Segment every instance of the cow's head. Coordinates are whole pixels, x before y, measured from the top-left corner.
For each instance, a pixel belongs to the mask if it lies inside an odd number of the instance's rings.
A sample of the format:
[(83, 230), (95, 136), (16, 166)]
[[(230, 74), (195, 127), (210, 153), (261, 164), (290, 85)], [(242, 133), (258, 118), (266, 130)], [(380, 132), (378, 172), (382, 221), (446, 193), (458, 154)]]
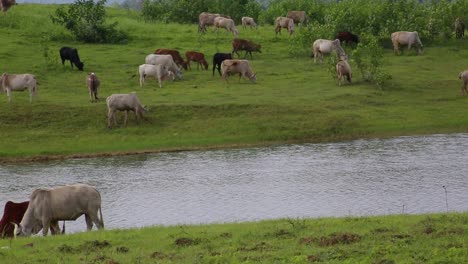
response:
[(251, 81), (255, 83), (256, 81), (256, 73), (254, 73), (249, 77), (250, 81)]
[(179, 80), (182, 80), (182, 72), (181, 68), (178, 68), (175, 73), (175, 74)]
[(83, 71), (84, 63), (82, 62), (77, 62), (76, 65), (80, 71)]

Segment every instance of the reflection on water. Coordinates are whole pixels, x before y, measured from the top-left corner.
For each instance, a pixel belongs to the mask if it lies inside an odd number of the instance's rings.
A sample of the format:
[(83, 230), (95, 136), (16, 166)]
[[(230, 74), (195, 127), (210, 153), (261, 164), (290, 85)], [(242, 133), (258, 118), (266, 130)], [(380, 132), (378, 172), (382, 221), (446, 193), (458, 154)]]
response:
[[(339, 143), (286, 145), (272, 147), (171, 153), (73, 160), (21, 165), (1, 165), (0, 170), (0, 202), (26, 200), (33, 189), (82, 182), (97, 186), (102, 195), (104, 220), (107, 228), (122, 228), (155, 225), (165, 225), (244, 221), (290, 217), (310, 217), (391, 214), (401, 213), (404, 207), (405, 213), (446, 212), (445, 192), (442, 186), (447, 186), (449, 211), (468, 211), (468, 165), (468, 134), (417, 136), (380, 140), (360, 140)], [(85, 231), (85, 222), (82, 216), (75, 222), (67, 223), (67, 232)]]

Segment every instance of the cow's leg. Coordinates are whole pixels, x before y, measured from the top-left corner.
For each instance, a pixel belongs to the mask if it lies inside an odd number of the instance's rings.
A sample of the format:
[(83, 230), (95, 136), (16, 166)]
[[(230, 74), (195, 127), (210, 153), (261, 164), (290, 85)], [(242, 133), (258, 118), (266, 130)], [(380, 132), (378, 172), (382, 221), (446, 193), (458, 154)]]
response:
[(108, 112), (108, 128), (111, 128), (112, 127), (111, 123), (113, 119), (114, 126), (116, 125), (115, 114), (115, 110), (113, 110), (109, 109)]
[(7, 87), (6, 90), (7, 91), (8, 103), (12, 102), (11, 101), (11, 88)]
[(71, 60), (70, 61), (71, 67), (73, 70), (73, 64)]
[(128, 110), (125, 110), (124, 123), (124, 127), (128, 126), (127, 125), (128, 115)]
[(221, 70), (221, 66), (222, 65), (218, 64), (217, 69), (219, 73), (220, 77), (222, 75)]
[(135, 119), (137, 124), (139, 123), (138, 118), (138, 111), (136, 109), (132, 112), (134, 112)]
[(140, 83), (140, 87), (143, 87), (145, 79), (145, 75), (143, 74), (144, 75), (140, 75), (140, 81), (139, 79)]
[(48, 219), (43, 219), (42, 222), (43, 232), (43, 236), (47, 236), (49, 228), (50, 228), (50, 220)]
[(93, 222), (91, 217), (87, 214), (85, 214), (85, 219), (87, 227), (87, 231), (91, 231), (93, 226)]
[(58, 222), (59, 221), (51, 221), (50, 230), (51, 230), (51, 234), (54, 235), (60, 234), (60, 228)]

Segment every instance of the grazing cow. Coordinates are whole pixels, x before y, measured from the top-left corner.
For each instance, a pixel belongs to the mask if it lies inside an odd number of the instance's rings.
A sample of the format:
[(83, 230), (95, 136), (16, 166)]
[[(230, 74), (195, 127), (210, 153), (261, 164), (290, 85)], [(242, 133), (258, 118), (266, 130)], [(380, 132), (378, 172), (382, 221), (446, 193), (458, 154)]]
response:
[(252, 70), (249, 64), (248, 60), (228, 60), (228, 59), (223, 61), (221, 66), (222, 74), (222, 79), (226, 81), (227, 83), (227, 77), (234, 74), (238, 73), (239, 75), (239, 82), (241, 78), (242, 77), (246, 78), (253, 82), (256, 82), (256, 75)]
[(423, 45), (419, 37), (418, 32), (414, 31), (415, 32), (399, 31), (391, 34), (391, 38), (393, 45), (395, 54), (400, 54), (399, 47), (400, 46), (408, 45), (408, 50), (410, 50), (413, 45), (417, 51), (417, 54), (421, 54), (423, 49)]
[(14, 226), (12, 223), (16, 224), (20, 223), (29, 204), (29, 200), (21, 203), (15, 203), (11, 201), (7, 201), (5, 205), (2, 219), (0, 221), (0, 238), (13, 237), (14, 235)]
[(62, 47), (59, 51), (63, 66), (65, 62), (65, 60), (69, 60), (72, 68), (74, 64), (80, 71), (83, 71), (84, 63), (80, 61), (80, 60), (77, 49), (75, 48), (66, 47)]
[(344, 32), (339, 32), (336, 37), (336, 39), (339, 39), (341, 43), (345, 42), (347, 44), (358, 44), (359, 42), (359, 38), (357, 35), (353, 34), (352, 33), (347, 31), (342, 31)]
[(459, 80), (460, 78), (463, 82), (463, 84), (461, 88), (461, 94), (464, 95), (468, 94), (468, 70), (466, 70), (464, 71), (459, 73)]
[(221, 65), (224, 60), (228, 59), (232, 59), (232, 54), (230, 53), (215, 53), (213, 57), (213, 77), (216, 67), (220, 76), (221, 74)]
[(169, 71), (166, 66), (161, 65), (157, 64), (158, 65), (148, 64), (143, 64), (139, 66), (140, 83), (140, 87), (143, 87), (145, 80), (145, 76), (149, 76), (153, 77), (158, 80), (159, 86), (161, 89), (162, 87), (162, 80), (175, 79), (173, 72)]
[(113, 120), (114, 125), (117, 125), (115, 115), (116, 111), (125, 111), (124, 127), (127, 125), (128, 115), (128, 111), (133, 111), (134, 113), (136, 122), (138, 123), (138, 117), (143, 118), (146, 111), (147, 111), (145, 107), (141, 103), (135, 92), (132, 92), (128, 94), (113, 94), (107, 97), (106, 101), (108, 109), (108, 128), (111, 128), (111, 120)]
[(145, 63), (148, 64), (158, 65), (157, 64), (164, 66), (170, 71), (174, 73), (180, 81), (182, 78), (182, 73), (180, 69), (178, 68), (171, 55), (153, 54), (149, 54), (145, 59)]
[(98, 95), (98, 89), (100, 85), (100, 81), (99, 80), (94, 72), (93, 72), (89, 74), (88, 75), (86, 79), (87, 86), (89, 91), (90, 99), (91, 102), (96, 102), (99, 100)]
[(0, 10), (4, 12), (8, 11), (8, 10), (11, 6), (16, 5), (16, 1), (14, 0), (0, 0)]
[(348, 62), (348, 59), (346, 55), (340, 57), (340, 61), (336, 64), (336, 68), (339, 85), (340, 86), (341, 86), (343, 77), (344, 78), (345, 76), (347, 80), (350, 84), (351, 82), (352, 73), (351, 68)]
[(461, 17), (457, 17), (454, 23), (455, 32), (456, 36), (457, 39), (462, 38), (464, 37), (465, 25), (463, 19)]
[(11, 101), (11, 91), (23, 91), (27, 89), (29, 90), (31, 104), (33, 100), (33, 96), (37, 96), (37, 82), (34, 75), (30, 74), (13, 74), (3, 73), (0, 77), (0, 92), (6, 91), (7, 93), (9, 104)]
[(238, 56), (239, 58), (240, 56), (241, 55), (237, 52), (243, 50), (245, 51), (244, 59), (247, 55), (247, 53), (249, 53), (252, 60), (252, 51), (261, 53), (261, 46), (260, 44), (256, 44), (248, 40), (242, 39), (234, 39), (232, 43), (233, 51), (230, 53), (232, 54), (236, 53)]
[(323, 54), (329, 54), (333, 52), (334, 51), (336, 51), (338, 56), (342, 56), (346, 54), (345, 53), (340, 44), (340, 40), (338, 39), (332, 40), (318, 39), (313, 43), (313, 47), (314, 63), (316, 63), (317, 56), (318, 57), (320, 58), (320, 62), (323, 63)]
[(281, 35), (281, 29), (286, 27), (290, 35), (292, 35), (294, 31), (295, 27), (293, 19), (285, 17), (277, 17), (275, 21), (276, 28), (275, 26), (275, 28), (276, 36), (279, 32)]
[(246, 29), (246, 26), (249, 25), (251, 29), (255, 28), (256, 29), (258, 28), (256, 23), (253, 18), (249, 17), (242, 17), (242, 20), (241, 18), (243, 28)]
[(186, 63), (189, 69), (190, 68), (191, 70), (190, 62), (192, 61), (196, 61), (197, 63), (197, 69), (199, 69), (199, 66), (202, 65), (202, 69), (205, 68), (203, 69), (207, 70), (209, 65), (208, 64), (204, 57), (204, 54), (199, 52), (193, 51), (188, 51), (185, 53), (186, 59)]
[[(100, 229), (104, 228), (101, 205), (101, 198), (100, 194), (94, 187), (84, 184), (75, 184), (73, 185), (61, 186), (49, 189), (38, 189), (34, 190), (30, 197), (29, 205), (20, 224), (18, 226), (16, 235), (30, 236), (36, 230), (38, 225), (42, 226), (43, 235), (46, 236), (51, 225), (55, 225), (59, 220), (75, 220), (84, 213), (88, 231), (92, 229), (93, 223)], [(98, 216), (98, 210), (100, 213), (100, 219)]]
[(183, 59), (180, 54), (177, 50), (169, 49), (157, 49), (154, 53), (154, 54), (171, 55), (174, 61), (178, 66), (183, 68), (183, 69), (187, 70), (187, 65), (185, 61)]
[(199, 32), (206, 32), (206, 26), (209, 26), (214, 25), (214, 18), (222, 16), (222, 17), (231, 18), (228, 16), (223, 16), (219, 14), (215, 14), (207, 12), (203, 12), (199, 14), (199, 29), (198, 27)]
[(215, 26), (218, 33), (219, 29), (220, 28), (225, 28), (226, 30), (226, 31), (230, 32), (235, 36), (239, 35), (238, 34), (238, 31), (233, 20), (229, 18), (220, 17), (216, 17), (214, 20), (214, 26)]
[(300, 23), (304, 25), (308, 24), (307, 23), (307, 19), (306, 12), (304, 11), (288, 11), (287, 16), (287, 18), (289, 18), (293, 19), (294, 23)]

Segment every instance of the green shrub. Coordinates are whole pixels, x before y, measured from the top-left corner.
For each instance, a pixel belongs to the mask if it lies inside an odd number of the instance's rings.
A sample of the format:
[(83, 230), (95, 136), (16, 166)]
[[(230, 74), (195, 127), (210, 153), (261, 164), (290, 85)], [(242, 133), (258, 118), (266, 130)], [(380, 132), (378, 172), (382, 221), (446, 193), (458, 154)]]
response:
[(67, 10), (65, 7), (61, 7), (56, 10), (55, 15), (51, 16), (52, 23), (62, 25), (73, 34), (76, 39), (80, 41), (95, 43), (120, 43), (125, 42), (128, 38), (127, 34), (116, 29), (117, 22), (110, 24), (105, 24), (106, 15), (105, 8), (106, 0), (99, 0), (95, 4), (93, 0), (76, 0), (74, 3), (69, 5)]

